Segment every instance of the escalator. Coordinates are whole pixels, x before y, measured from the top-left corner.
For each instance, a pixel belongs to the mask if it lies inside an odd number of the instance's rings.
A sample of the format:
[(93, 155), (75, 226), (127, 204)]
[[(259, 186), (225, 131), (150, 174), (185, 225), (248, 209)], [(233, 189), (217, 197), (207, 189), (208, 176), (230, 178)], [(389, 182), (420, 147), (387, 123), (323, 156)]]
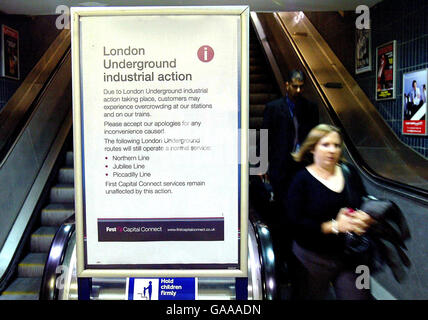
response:
[[(2, 231), (6, 233), (0, 242), (0, 300), (33, 300), (38, 299), (45, 264), (50, 250), (51, 242), (63, 220), (74, 213), (73, 178), (74, 180), (72, 150), (72, 141), (70, 136), (72, 123), (71, 114), (71, 85), (70, 72), (71, 64), (69, 31), (64, 31), (57, 37), (40, 60), (28, 75), (0, 114), (2, 125), (0, 132), (0, 179), (2, 214)], [(4, 191), (10, 195), (5, 196)]]
[(270, 67), (266, 60), (265, 55), (254, 30), (251, 26), (250, 31), (250, 50), (249, 54), (250, 62), (249, 74), (250, 78), (250, 102), (249, 111), (250, 115), (249, 122), (249, 128), (257, 130), (261, 128), (263, 117), (263, 113), (266, 103), (281, 97), (281, 92), (274, 78)]
[(58, 172), (55, 183), (50, 189), (48, 202), (41, 211), (38, 223), (34, 226), (35, 230), (31, 235), (26, 246), (26, 252), (23, 258), (18, 264), (15, 278), (1, 294), (0, 300), (38, 300), (45, 266), (51, 247), (52, 241), (58, 229), (64, 222), (67, 219), (74, 214), (74, 186), (73, 153), (71, 149), (65, 152), (65, 159), (59, 158), (64, 163)]

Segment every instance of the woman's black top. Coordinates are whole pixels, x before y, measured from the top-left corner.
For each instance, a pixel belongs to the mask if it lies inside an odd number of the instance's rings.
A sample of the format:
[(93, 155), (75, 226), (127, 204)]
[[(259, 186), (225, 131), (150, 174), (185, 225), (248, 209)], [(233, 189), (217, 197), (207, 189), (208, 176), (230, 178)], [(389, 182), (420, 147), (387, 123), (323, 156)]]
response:
[[(333, 191), (319, 181), (305, 168), (297, 173), (292, 182), (289, 189), (287, 201), (287, 214), (295, 241), (302, 247), (318, 253), (337, 255), (343, 253), (344, 249), (343, 235), (329, 234), (323, 234), (321, 230), (321, 224), (336, 218), (338, 213), (341, 208), (348, 207), (356, 209), (361, 204), (348, 200), (346, 185), (342, 192), (337, 192)], [(352, 169), (351, 181), (352, 183), (346, 182), (350, 189), (351, 193), (359, 195), (355, 198), (360, 199), (365, 192), (364, 188), (356, 172)]]

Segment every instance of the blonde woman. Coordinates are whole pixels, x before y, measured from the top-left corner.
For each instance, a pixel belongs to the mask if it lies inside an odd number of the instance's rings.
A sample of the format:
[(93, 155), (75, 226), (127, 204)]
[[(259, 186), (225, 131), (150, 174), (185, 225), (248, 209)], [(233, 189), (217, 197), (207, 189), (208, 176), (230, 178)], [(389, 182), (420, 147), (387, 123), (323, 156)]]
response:
[(371, 295), (369, 290), (357, 288), (355, 266), (346, 265), (344, 258), (344, 233), (351, 232), (359, 235), (364, 234), (373, 221), (369, 215), (360, 210), (352, 211), (360, 206), (362, 196), (366, 193), (363, 185), (357, 173), (353, 169), (347, 184), (353, 196), (348, 196), (346, 191), (344, 174), (340, 165), (343, 141), (339, 129), (333, 126), (321, 123), (310, 131), (300, 150), (292, 156), (296, 161), (305, 163), (307, 166), (296, 174), (290, 186), (287, 199), (287, 213), (293, 232), (293, 252), (298, 262), (296, 277), (296, 299), (323, 299), (331, 283), (334, 287), (337, 299), (370, 299)]

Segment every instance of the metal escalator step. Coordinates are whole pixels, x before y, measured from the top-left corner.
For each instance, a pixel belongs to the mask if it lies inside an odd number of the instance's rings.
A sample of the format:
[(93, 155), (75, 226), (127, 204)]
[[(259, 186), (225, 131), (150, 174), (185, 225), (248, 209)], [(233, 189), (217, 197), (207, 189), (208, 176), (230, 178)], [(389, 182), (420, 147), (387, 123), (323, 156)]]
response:
[(61, 184), (73, 184), (74, 182), (74, 168), (70, 167), (64, 167), (60, 169), (58, 175), (58, 182)]
[(261, 52), (260, 48), (250, 48), (249, 52), (249, 56), (252, 57), (259, 59), (263, 57), (264, 57), (264, 54), (265, 53)]
[(270, 93), (275, 92), (275, 90), (274, 86), (270, 83), (250, 83), (250, 92), (253, 93)]
[(34, 232), (31, 236), (31, 252), (48, 252), (53, 238), (58, 228), (57, 227), (47, 226), (42, 226)]
[(276, 99), (280, 97), (276, 94), (264, 93), (251, 93), (250, 91), (250, 104), (266, 104), (266, 103)]
[(251, 117), (249, 120), (249, 128), (252, 129), (261, 129), (262, 124), (263, 120), (263, 117)]
[(253, 83), (262, 83), (268, 81), (270, 81), (270, 77), (266, 74), (262, 73), (263, 74), (250, 74), (250, 84)]
[(41, 284), (42, 278), (31, 278), (19, 277), (14, 280), (8, 288), (4, 291), (0, 297), (0, 300), (39, 300), (39, 295)]
[(59, 184), (51, 188), (50, 197), (50, 202), (53, 203), (74, 203), (74, 185), (72, 184)]
[(44, 226), (55, 226), (59, 227), (67, 218), (74, 214), (74, 203), (52, 203), (47, 206), (42, 210), (41, 215), (41, 224)]
[(29, 253), (18, 265), (18, 277), (23, 278), (33, 278), (42, 277), (45, 264), (48, 254), (46, 253)]
[(70, 167), (74, 167), (74, 152), (72, 151), (67, 151), (66, 156), (65, 166)]
[(255, 105), (250, 105), (250, 111), (249, 109), (250, 115), (250, 117), (255, 117), (260, 116), (258, 117), (263, 117), (264, 109), (265, 109), (265, 105), (263, 104), (253, 104)]
[(250, 65), (257, 64), (259, 60), (258, 57), (250, 55), (249, 61)]
[(261, 64), (258, 64), (254, 65), (250, 65), (249, 72), (252, 73), (264, 73), (269, 71), (265, 65)]

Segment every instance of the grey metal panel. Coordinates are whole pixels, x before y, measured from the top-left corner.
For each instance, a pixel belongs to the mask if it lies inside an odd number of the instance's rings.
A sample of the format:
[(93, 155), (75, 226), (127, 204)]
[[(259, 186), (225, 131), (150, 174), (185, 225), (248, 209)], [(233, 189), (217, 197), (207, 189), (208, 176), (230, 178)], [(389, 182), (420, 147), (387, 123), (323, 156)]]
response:
[(36, 176), (67, 113), (70, 109), (71, 91), (70, 74), (71, 62), (71, 58), (69, 57), (62, 66), (47, 92), (42, 98), (38, 107), (33, 113), (8, 158), (0, 169), (0, 205), (1, 211), (0, 247), (1, 249), (12, 225), (16, 218), (30, 188), (34, 182)]
[(0, 205), (1, 215), (0, 244), (1, 249), (12, 225), (13, 224), (20, 209), (39, 169), (40, 165), (36, 157), (32, 142), (27, 132), (21, 136), (21, 140), (16, 146), (14, 152), (10, 155), (8, 160), (0, 170)]

